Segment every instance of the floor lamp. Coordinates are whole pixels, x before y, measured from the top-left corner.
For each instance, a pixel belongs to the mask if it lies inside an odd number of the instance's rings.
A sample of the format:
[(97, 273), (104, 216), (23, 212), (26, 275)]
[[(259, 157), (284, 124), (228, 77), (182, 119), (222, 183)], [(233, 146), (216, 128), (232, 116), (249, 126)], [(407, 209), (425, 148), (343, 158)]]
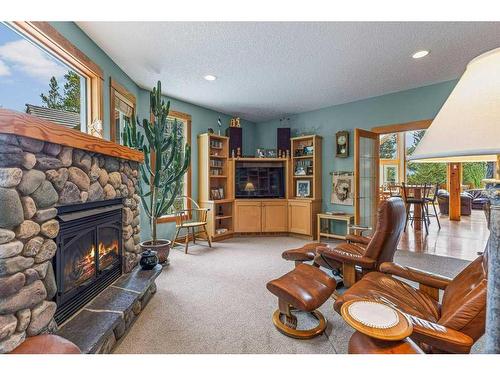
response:
[[(471, 61), (459, 81), (430, 126), (413, 154), (409, 159), (415, 162), (440, 162), (453, 163), (483, 161), (497, 161), (497, 169), (500, 169), (500, 100), (500, 47), (480, 55)], [(486, 345), (485, 352), (490, 353), (500, 353), (500, 206), (500, 170), (497, 170), (496, 183), (487, 192), (491, 202), (489, 220), (490, 235), (488, 243), (489, 249), (489, 257), (486, 326)]]

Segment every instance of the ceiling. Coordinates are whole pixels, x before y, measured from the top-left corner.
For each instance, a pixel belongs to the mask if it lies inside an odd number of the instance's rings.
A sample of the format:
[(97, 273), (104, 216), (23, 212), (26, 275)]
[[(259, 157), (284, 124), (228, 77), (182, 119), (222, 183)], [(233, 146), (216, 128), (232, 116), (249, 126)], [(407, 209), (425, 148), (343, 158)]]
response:
[[(483, 52), (500, 46), (500, 22), (250, 22), (78, 22), (79, 27), (92, 39), (141, 87), (150, 89), (161, 79), (165, 95), (256, 122), (264, 121), (295, 113), (307, 111), (458, 78), (470, 60)], [(410, 58), (414, 52), (423, 49), (432, 51), (427, 57), (417, 60)], [(212, 83), (202, 78), (209, 73), (218, 77)]]

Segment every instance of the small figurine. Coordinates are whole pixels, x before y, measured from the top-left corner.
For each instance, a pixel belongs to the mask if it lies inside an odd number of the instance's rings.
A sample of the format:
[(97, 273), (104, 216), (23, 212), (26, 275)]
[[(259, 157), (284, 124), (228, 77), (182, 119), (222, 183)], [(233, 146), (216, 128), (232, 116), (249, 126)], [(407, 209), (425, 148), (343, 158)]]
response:
[(241, 151), (239, 146), (237, 149), (237, 157), (239, 158), (241, 155)]
[(231, 151), (231, 156), (234, 160), (235, 156), (235, 151), (233, 148)]
[(222, 125), (220, 117), (219, 117), (217, 122), (218, 124), (218, 134), (220, 137), (221, 133), (221, 127)]

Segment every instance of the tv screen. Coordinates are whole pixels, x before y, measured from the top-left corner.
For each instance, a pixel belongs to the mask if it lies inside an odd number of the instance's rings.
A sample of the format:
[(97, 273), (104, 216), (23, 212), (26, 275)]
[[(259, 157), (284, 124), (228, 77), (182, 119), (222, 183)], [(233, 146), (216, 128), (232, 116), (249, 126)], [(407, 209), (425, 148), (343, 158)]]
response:
[(236, 162), (235, 185), (235, 198), (285, 198), (285, 180), (283, 163), (277, 162)]

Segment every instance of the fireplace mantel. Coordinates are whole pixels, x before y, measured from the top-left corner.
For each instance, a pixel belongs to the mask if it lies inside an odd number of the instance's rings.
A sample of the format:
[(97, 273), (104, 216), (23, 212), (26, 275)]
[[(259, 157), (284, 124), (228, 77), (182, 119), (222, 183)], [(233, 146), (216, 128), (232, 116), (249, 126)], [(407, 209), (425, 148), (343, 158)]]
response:
[(143, 153), (124, 146), (71, 129), (58, 125), (46, 120), (40, 119), (34, 116), (10, 110), (0, 109), (0, 133), (22, 136), (48, 142), (80, 149), (105, 155), (123, 159), (130, 160), (142, 163), (144, 159)]

